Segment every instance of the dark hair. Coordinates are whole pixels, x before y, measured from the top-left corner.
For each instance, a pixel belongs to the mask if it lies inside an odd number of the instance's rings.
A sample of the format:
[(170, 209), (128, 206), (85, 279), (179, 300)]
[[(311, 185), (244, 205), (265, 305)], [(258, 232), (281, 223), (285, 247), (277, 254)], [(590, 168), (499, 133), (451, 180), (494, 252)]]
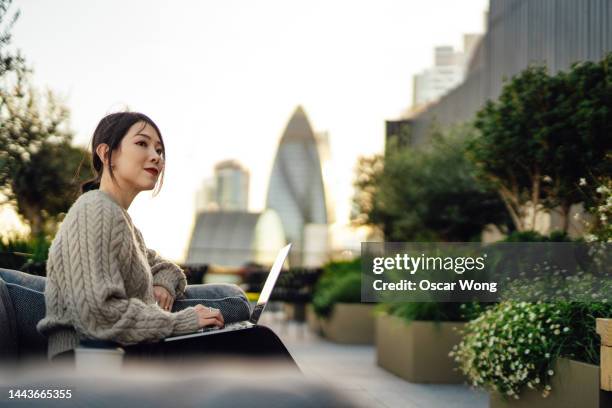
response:
[[(160, 131), (156, 124), (147, 116), (138, 112), (120, 112), (107, 115), (98, 124), (94, 132), (91, 144), (92, 163), (91, 164), (95, 177), (84, 182), (81, 186), (81, 194), (99, 188), (104, 168), (102, 161), (96, 152), (97, 147), (103, 143), (109, 145), (108, 156), (108, 163), (112, 163), (112, 154), (120, 145), (131, 126), (139, 122), (144, 122), (143, 127), (147, 124), (154, 128), (159, 136), (162, 148), (162, 154), (165, 160), (165, 148), (162, 136)], [(156, 195), (163, 184), (164, 167), (161, 172), (159, 184), (153, 194)], [(113, 181), (115, 181), (113, 171), (111, 166), (109, 166), (109, 172)]]

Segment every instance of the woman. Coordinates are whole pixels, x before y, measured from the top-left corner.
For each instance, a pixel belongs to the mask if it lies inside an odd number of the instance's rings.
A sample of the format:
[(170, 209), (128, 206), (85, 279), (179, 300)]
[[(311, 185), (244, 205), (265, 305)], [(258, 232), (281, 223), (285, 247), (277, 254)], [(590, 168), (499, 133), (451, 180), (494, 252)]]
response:
[[(126, 359), (132, 356), (177, 357), (204, 352), (261, 353), (291, 359), (290, 355), (275, 334), (264, 327), (238, 332), (223, 333), (163, 343), (165, 337), (193, 332), (208, 326), (224, 327), (225, 319), (220, 310), (209, 306), (227, 307), (233, 321), (248, 319), (249, 308), (245, 293), (234, 285), (194, 285), (187, 287), (185, 273), (176, 265), (163, 259), (154, 251), (147, 248), (140, 232), (134, 225), (127, 210), (138, 193), (162, 186), (165, 163), (165, 149), (161, 133), (153, 121), (144, 114), (131, 112), (109, 114), (102, 119), (95, 130), (92, 142), (93, 168), (97, 177), (83, 184), (81, 195), (69, 210), (50, 248), (47, 263), (47, 282), (45, 290), (46, 316), (36, 325), (39, 332), (48, 337), (48, 354), (50, 359), (65, 358), (73, 360), (74, 350), (82, 342), (101, 340), (119, 343), (126, 350)], [(216, 297), (206, 306), (190, 297)]]

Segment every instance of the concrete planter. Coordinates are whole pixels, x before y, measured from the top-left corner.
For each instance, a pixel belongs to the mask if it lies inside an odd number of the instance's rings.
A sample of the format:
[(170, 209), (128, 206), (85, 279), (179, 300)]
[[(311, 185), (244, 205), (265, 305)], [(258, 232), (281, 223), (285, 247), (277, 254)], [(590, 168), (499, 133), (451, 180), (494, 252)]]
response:
[(319, 319), (321, 332), (324, 337), (334, 342), (346, 344), (373, 344), (374, 338), (374, 305), (357, 303), (353, 304), (345, 303), (339, 303), (334, 305), (333, 310), (329, 318), (323, 319)]
[(285, 314), (286, 319), (298, 322), (305, 322), (306, 318), (305, 309), (306, 311), (306, 305), (303, 303), (283, 303), (283, 310)]
[(308, 304), (306, 307), (306, 321), (309, 328), (312, 332), (321, 335), (321, 328), (320, 319), (316, 314), (314, 310), (314, 308), (312, 304)]
[(540, 392), (528, 389), (522, 392), (519, 400), (505, 398), (499, 393), (490, 393), (490, 408), (595, 408), (612, 407), (609, 393), (600, 390), (599, 366), (584, 363), (563, 358), (559, 358), (556, 364), (555, 373), (551, 380), (552, 391), (547, 398), (543, 398)]
[(465, 323), (457, 322), (444, 322), (414, 321), (409, 323), (399, 317), (382, 314), (376, 318), (376, 333), (377, 361), (379, 366), (411, 382), (420, 383), (439, 383), (444, 384), (461, 383), (465, 381), (465, 377), (455, 369), (455, 363), (448, 355), (454, 345), (459, 343), (461, 338), (456, 329), (461, 329)]

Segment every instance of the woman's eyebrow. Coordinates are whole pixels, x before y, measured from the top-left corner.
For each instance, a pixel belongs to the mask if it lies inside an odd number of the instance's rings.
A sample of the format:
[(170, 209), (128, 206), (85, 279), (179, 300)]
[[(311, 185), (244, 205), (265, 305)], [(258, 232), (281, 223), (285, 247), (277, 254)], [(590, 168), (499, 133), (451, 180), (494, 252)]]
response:
[[(152, 138), (148, 135), (140, 133), (138, 133), (134, 136), (143, 136), (149, 139), (150, 139)], [(155, 143), (158, 145), (162, 145), (161, 144), (159, 141)]]

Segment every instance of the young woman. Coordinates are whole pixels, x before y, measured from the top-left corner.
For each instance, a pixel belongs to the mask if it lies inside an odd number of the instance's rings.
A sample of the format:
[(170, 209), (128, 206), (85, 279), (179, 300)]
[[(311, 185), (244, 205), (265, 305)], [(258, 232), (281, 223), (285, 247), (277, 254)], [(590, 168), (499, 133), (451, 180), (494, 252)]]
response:
[(273, 355), (292, 361), (291, 357), (277, 336), (266, 327), (166, 342), (161, 342), (165, 337), (193, 332), (205, 326), (223, 327), (225, 323), (248, 319), (250, 308), (244, 292), (235, 285), (186, 285), (186, 278), (180, 267), (162, 258), (153, 250), (147, 248), (140, 232), (134, 225), (127, 210), (138, 193), (162, 187), (165, 164), (165, 148), (161, 133), (153, 121), (142, 113), (122, 112), (108, 115), (102, 119), (95, 130), (91, 146), (95, 178), (83, 184), (81, 195), (69, 210), (50, 248), (47, 263), (47, 281), (45, 290), (46, 316), (37, 325), (38, 332), (48, 337), (48, 357), (74, 360), (74, 350), (82, 342), (99, 340), (117, 343), (125, 348), (126, 357), (184, 357), (205, 352)]

